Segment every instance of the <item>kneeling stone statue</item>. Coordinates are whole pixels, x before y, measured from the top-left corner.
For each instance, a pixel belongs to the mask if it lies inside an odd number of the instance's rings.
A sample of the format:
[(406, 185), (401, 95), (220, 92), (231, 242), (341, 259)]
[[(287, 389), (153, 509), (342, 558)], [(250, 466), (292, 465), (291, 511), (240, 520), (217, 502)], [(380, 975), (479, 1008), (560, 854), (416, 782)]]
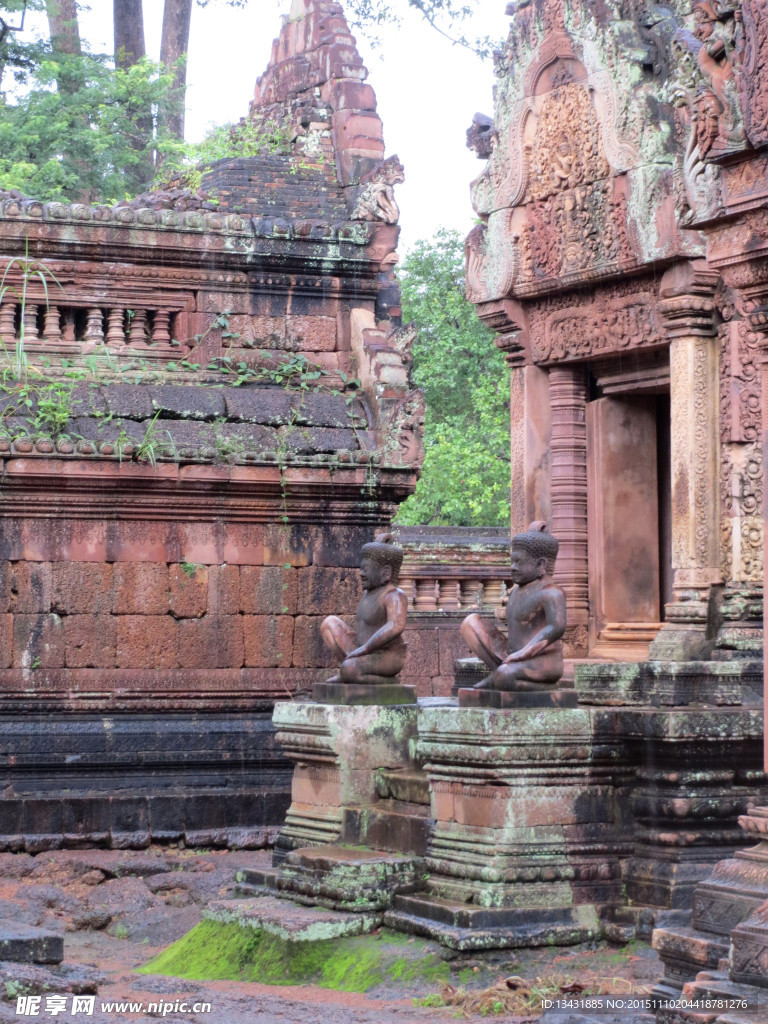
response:
[(544, 691), (553, 689), (564, 673), (562, 639), (566, 626), (566, 604), (564, 594), (551, 580), (559, 545), (557, 539), (548, 532), (545, 523), (537, 521), (531, 524), (527, 531), (514, 536), (512, 541), (510, 577), (515, 585), (510, 591), (506, 611), (508, 634), (506, 641), (500, 630), (490, 626), (477, 614), (469, 615), (461, 624), (461, 634), (475, 656), (479, 657), (492, 672), (474, 688), (503, 691)]
[(404, 666), (407, 646), (403, 637), (407, 615), (407, 596), (396, 586), (404, 553), (389, 534), (379, 534), (373, 542), (365, 544), (361, 550), (360, 577), (364, 592), (357, 609), (355, 629), (348, 625), (338, 616), (330, 615), (321, 623), (321, 634), (324, 642), (339, 662), (338, 671), (324, 684), (315, 685), (319, 699), (327, 699), (341, 687), (354, 687), (357, 693), (361, 687), (397, 687), (406, 703), (416, 700), (410, 687), (399, 687), (399, 674)]

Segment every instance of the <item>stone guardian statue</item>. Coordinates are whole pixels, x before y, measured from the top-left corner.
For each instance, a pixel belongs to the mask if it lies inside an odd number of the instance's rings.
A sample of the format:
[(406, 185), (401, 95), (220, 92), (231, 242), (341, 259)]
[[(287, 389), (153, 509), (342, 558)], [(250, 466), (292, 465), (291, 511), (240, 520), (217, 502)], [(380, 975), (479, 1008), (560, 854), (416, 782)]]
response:
[(563, 674), (563, 649), (561, 639), (566, 629), (566, 605), (564, 593), (554, 585), (551, 577), (558, 550), (558, 540), (547, 531), (545, 523), (537, 521), (531, 524), (526, 532), (515, 535), (512, 540), (510, 577), (515, 585), (510, 591), (506, 611), (508, 634), (506, 639), (498, 628), (488, 625), (478, 614), (471, 614), (461, 624), (461, 634), (475, 656), (481, 659), (492, 672), (477, 684), (473, 688), (505, 691), (544, 691), (553, 689)]

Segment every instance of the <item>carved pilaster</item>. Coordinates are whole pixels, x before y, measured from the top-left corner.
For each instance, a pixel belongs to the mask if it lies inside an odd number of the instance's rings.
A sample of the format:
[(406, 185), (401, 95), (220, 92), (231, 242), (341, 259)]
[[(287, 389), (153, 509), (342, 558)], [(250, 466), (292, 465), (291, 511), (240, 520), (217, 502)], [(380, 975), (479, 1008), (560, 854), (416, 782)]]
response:
[(549, 445), (552, 426), (551, 422), (549, 392), (549, 377), (546, 371), (536, 366), (521, 366), (511, 368), (510, 381), (511, 437), (511, 520), (512, 534), (525, 531), (530, 523), (536, 520), (550, 521), (551, 514)]
[(665, 606), (665, 625), (650, 646), (650, 659), (683, 661), (708, 657), (712, 644), (709, 632), (709, 599), (712, 585), (721, 581), (718, 535), (718, 506), (711, 498), (718, 467), (719, 415), (716, 383), (718, 379), (718, 355), (714, 321), (714, 290), (719, 275), (706, 269), (702, 260), (675, 268), (662, 279), (660, 309), (670, 343), (672, 530), (673, 601)]
[(724, 320), (719, 330), (720, 354), (720, 449), (721, 563), (725, 584), (718, 606), (718, 630), (713, 658), (727, 660), (735, 657), (759, 659), (762, 655), (763, 635), (762, 549), (763, 539), (762, 513), (764, 482), (762, 442), (762, 399), (760, 334), (740, 314), (744, 312), (744, 299), (736, 293), (725, 292), (720, 306)]
[(555, 579), (566, 595), (568, 627), (565, 638), (569, 657), (585, 656), (587, 650), (588, 596), (587, 468), (586, 461), (586, 418), (587, 380), (585, 368), (581, 366), (556, 366), (549, 369), (549, 385), (551, 420), (550, 456), (551, 462), (551, 530), (560, 543)]

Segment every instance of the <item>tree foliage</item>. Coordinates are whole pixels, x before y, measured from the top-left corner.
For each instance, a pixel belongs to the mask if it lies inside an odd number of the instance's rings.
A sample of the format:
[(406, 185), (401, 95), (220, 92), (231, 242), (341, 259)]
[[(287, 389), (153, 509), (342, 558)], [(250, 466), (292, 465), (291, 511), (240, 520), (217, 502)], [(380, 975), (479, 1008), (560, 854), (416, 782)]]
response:
[[(43, 200), (59, 199), (92, 202), (115, 201), (147, 184), (147, 153), (173, 141), (157, 124), (157, 114), (168, 101), (168, 94), (173, 85), (173, 74), (145, 58), (125, 69), (110, 67), (106, 59), (88, 55), (48, 54), (30, 74), (31, 88), (13, 103), (0, 104), (0, 188), (14, 189)], [(151, 137), (142, 136), (148, 111), (152, 120)], [(141, 168), (139, 176), (131, 190), (132, 169)]]
[(424, 466), (417, 490), (399, 509), (397, 522), (404, 525), (508, 525), (510, 513), (509, 373), (502, 354), (494, 345), (492, 333), (481, 322), (465, 296), (463, 244), (458, 232), (443, 229), (432, 239), (419, 242), (404, 261), (400, 273), (404, 318), (413, 321), (418, 332), (413, 348), (413, 381), (424, 389), (427, 405)]

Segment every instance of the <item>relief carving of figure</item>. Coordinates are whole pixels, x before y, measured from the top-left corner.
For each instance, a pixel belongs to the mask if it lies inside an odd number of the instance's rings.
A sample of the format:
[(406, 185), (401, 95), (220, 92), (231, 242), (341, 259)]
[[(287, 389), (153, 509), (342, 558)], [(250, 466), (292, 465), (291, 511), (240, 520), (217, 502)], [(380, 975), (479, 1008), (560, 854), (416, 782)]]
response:
[(360, 187), (351, 216), (352, 220), (380, 220), (389, 224), (398, 223), (400, 212), (394, 194), (394, 186), (405, 181), (404, 168), (395, 155), (380, 164), (369, 174), (362, 179)]

